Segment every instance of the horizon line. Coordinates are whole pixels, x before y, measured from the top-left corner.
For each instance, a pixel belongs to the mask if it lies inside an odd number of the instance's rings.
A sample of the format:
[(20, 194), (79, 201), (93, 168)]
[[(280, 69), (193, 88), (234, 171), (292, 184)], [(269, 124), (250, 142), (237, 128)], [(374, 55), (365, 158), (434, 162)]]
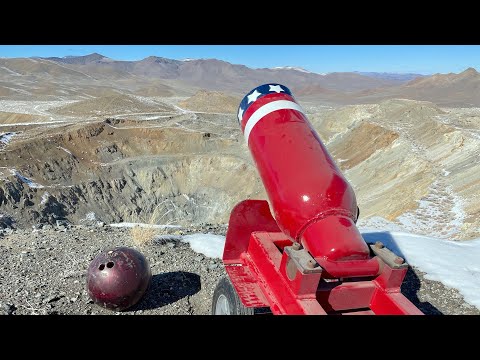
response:
[[(99, 55), (106, 59), (110, 59), (117, 62), (138, 62), (152, 57), (185, 62), (201, 60), (214, 60), (224, 62), (232, 65), (243, 66), (255, 70), (268, 69), (272, 70), (286, 68), (290, 68), (290, 70), (299, 71), (303, 70), (309, 73), (320, 75), (325, 75), (335, 73), (368, 73), (387, 74), (410, 75), (421, 75), (450, 74), (448, 73), (428, 73), (417, 71), (398, 72), (396, 71), (375, 71), (353, 70), (339, 70), (327, 72), (316, 72), (301, 66), (292, 65), (276, 66), (268, 68), (269, 67), (252, 67), (244, 64), (231, 62), (216, 58), (190, 58), (178, 59), (165, 57), (154, 55), (150, 55), (140, 59), (135, 60), (117, 59), (109, 57), (97, 52), (93, 52), (85, 55), (65, 55), (61, 57), (57, 56), (50, 56), (46, 57), (42, 56), (16, 57), (10, 57), (0, 56), (0, 59), (47, 59), (54, 58), (63, 59), (87, 57), (93, 55)], [(471, 66), (458, 73), (468, 70), (470, 68), (476, 69)]]

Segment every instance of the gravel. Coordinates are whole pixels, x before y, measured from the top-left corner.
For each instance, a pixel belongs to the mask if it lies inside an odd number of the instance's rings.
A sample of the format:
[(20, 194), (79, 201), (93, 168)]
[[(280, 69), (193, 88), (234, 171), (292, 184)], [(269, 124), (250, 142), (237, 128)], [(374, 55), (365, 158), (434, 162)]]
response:
[[(138, 247), (133, 243), (129, 229), (104, 226), (73, 226), (62, 224), (56, 228), (45, 226), (41, 229), (27, 230), (16, 230), (0, 234), (0, 313), (5, 315), (38, 314), (46, 315), (65, 314), (87, 315), (92, 314), (125, 315), (129, 314), (156, 315), (203, 315), (210, 314), (211, 302), (216, 284), (225, 273), (222, 261), (206, 257), (191, 250), (189, 244), (178, 241), (180, 235), (195, 233), (208, 233), (224, 235), (226, 230), (225, 226), (214, 226), (210, 225), (188, 229), (169, 229), (161, 230), (164, 235), (171, 234), (149, 244)], [(91, 261), (106, 248), (115, 246), (130, 246), (142, 252), (148, 260), (152, 271), (152, 279), (150, 287), (140, 302), (133, 307), (123, 312), (117, 312), (102, 308), (91, 301), (86, 290), (86, 271)], [(462, 297), (455, 289), (447, 288), (443, 284), (425, 279), (424, 274), (416, 269), (410, 269), (402, 287), (402, 292), (426, 314), (480, 314), (478, 309), (464, 302)]]

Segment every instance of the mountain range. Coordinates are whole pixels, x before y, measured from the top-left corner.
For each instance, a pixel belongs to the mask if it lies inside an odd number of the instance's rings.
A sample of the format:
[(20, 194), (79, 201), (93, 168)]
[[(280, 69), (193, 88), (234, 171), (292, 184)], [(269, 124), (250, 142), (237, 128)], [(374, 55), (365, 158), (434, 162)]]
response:
[(19, 58), (0, 58), (0, 99), (35, 99), (39, 100), (74, 99), (103, 96), (121, 93), (149, 96), (190, 96), (202, 89), (220, 91), (237, 96), (242, 96), (248, 91), (262, 83), (272, 82), (287, 85), (298, 98), (329, 104), (366, 103), (391, 98), (404, 98), (416, 100), (427, 100), (443, 106), (480, 106), (480, 75), (475, 69), (470, 68), (459, 74), (437, 74), (433, 75), (360, 72), (334, 72), (326, 74), (313, 73), (301, 68), (294, 67), (262, 68), (256, 69), (215, 59), (193, 59), (177, 60), (153, 56), (137, 61), (120, 61), (109, 58), (97, 53), (84, 56)]

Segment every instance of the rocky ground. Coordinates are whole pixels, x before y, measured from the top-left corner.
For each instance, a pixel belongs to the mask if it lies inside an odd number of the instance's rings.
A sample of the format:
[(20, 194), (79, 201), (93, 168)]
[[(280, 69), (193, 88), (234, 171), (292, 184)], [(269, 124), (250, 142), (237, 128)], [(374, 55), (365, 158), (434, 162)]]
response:
[[(0, 314), (74, 314), (78, 315), (101, 314), (195, 315), (210, 314), (211, 301), (216, 284), (225, 273), (221, 260), (206, 257), (191, 250), (190, 245), (178, 240), (178, 235), (194, 233), (208, 233), (225, 235), (226, 227), (209, 225), (187, 229), (172, 229), (158, 230), (163, 235), (171, 234), (173, 238), (154, 241), (147, 245), (137, 246), (133, 242), (130, 229), (110, 227), (104, 224), (93, 224), (77, 226), (55, 226), (47, 225), (40, 229), (28, 230), (17, 230), (5, 229), (0, 231)], [(95, 305), (88, 296), (86, 290), (86, 271), (91, 260), (106, 248), (115, 246), (131, 246), (141, 251), (149, 261), (153, 275), (151, 286), (141, 301), (132, 308), (123, 312), (114, 312)], [(425, 279), (422, 273), (415, 269), (409, 271), (401, 291), (426, 314), (436, 315), (465, 314), (480, 314), (479, 310), (465, 303), (458, 291), (446, 287), (439, 283)]]

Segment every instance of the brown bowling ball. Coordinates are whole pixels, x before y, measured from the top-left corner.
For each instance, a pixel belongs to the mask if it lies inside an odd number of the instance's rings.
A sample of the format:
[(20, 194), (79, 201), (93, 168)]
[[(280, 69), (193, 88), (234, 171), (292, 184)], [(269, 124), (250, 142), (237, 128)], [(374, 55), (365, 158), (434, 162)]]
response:
[(151, 277), (151, 271), (148, 262), (142, 253), (134, 249), (126, 247), (117, 247), (106, 250), (95, 257), (88, 268), (87, 279), (87, 288), (90, 298), (98, 305), (112, 310), (121, 311), (131, 307), (139, 301), (146, 291), (150, 283)]

